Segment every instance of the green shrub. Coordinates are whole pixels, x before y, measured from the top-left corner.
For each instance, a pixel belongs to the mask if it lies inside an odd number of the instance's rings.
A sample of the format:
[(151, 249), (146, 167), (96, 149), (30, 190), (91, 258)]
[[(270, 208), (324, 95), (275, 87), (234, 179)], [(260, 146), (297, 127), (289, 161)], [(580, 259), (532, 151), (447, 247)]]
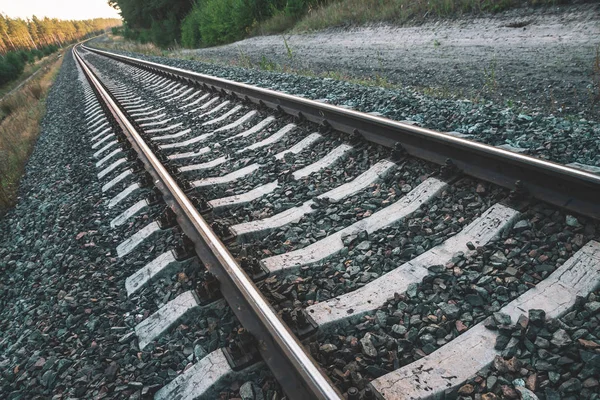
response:
[(184, 19), (181, 26), (181, 42), (182, 46), (189, 48), (193, 48), (197, 47), (201, 44), (200, 25), (201, 11), (200, 7), (196, 4), (190, 12)]
[(235, 26), (233, 7), (236, 0), (206, 0), (201, 6), (201, 11), (199, 21), (199, 27), (203, 45), (213, 45), (220, 44), (232, 41), (240, 37), (240, 28)]
[(31, 50), (32, 55), (39, 60), (41, 60), (44, 56), (43, 52), (41, 50), (37, 49), (32, 49), (34, 50)]
[(317, 0), (200, 0), (187, 15), (182, 24), (182, 44), (187, 47), (216, 45), (231, 42), (245, 37), (261, 22), (277, 14), (294, 14), (304, 12), (308, 4)]
[(291, 17), (298, 18), (304, 14), (309, 4), (309, 0), (288, 0), (285, 9), (285, 14)]
[[(0, 85), (3, 85), (13, 80), (18, 78), (23, 71), (25, 66), (25, 62), (28, 58), (27, 54), (21, 51), (19, 52), (8, 52), (0, 61)], [(25, 60), (22, 58), (25, 57)]]
[(161, 21), (157, 20), (153, 21), (150, 31), (150, 41), (159, 46), (165, 48), (171, 46), (176, 45), (180, 37), (180, 30), (176, 15), (172, 14), (166, 19)]
[(137, 35), (137, 40), (138, 40), (143, 44), (144, 44), (152, 42), (151, 37), (150, 30), (143, 29), (142, 31), (141, 29)]

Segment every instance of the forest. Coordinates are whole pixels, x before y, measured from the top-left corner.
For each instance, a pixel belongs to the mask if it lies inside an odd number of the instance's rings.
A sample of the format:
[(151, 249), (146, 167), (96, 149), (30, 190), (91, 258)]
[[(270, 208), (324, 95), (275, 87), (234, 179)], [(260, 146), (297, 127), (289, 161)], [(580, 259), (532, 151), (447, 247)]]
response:
[(40, 59), (56, 51), (61, 47), (101, 32), (108, 28), (121, 25), (123, 21), (116, 19), (107, 19), (101, 18), (89, 20), (76, 21), (62, 20), (46, 18), (40, 19), (34, 16), (30, 19), (10, 18), (0, 14), (0, 86), (19, 77), (27, 63), (34, 63), (36, 59)]
[(211, 46), (233, 42), (252, 35), (281, 33), (291, 29), (314, 30), (334, 27), (384, 22), (401, 24), (412, 19), (419, 21), (427, 17), (451, 17), (463, 14), (493, 13), (515, 7), (528, 6), (550, 6), (578, 1), (593, 1), (589, 0), (151, 0), (108, 0), (110, 5), (119, 10), (124, 21), (123, 37), (144, 43), (151, 42), (163, 48), (181, 46), (190, 48)]
[(295, 18), (305, 14), (308, 9), (329, 2), (328, 0), (200, 0), (196, 1), (184, 0), (157, 0), (153, 1), (135, 0), (109, 0), (109, 4), (119, 10), (125, 23), (123, 33), (126, 38), (138, 40), (143, 43), (152, 42), (162, 47), (168, 47), (178, 45), (188, 47), (207, 46), (231, 42), (247, 36), (259, 23), (276, 16), (283, 18)]

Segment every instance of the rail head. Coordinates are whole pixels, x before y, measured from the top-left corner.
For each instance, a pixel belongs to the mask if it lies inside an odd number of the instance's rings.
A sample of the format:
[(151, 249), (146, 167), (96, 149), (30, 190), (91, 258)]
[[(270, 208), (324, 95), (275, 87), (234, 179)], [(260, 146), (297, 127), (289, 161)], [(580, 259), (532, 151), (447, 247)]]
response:
[(219, 280), (222, 294), (246, 329), (256, 338), (263, 358), (290, 398), (304, 399), (311, 398), (317, 399), (340, 400), (342, 396), (323, 373), (271, 307), (258, 289), (239, 265), (165, 168), (91, 69), (74, 48), (73, 54), (96, 92), (103, 100), (154, 179), (156, 185), (162, 192), (167, 204), (173, 208), (183, 231), (194, 243), (196, 251), (204, 264)]
[(207, 88), (233, 95), (312, 122), (330, 126), (334, 129), (350, 134), (361, 134), (368, 140), (390, 147), (399, 142), (410, 155), (440, 164), (450, 160), (465, 174), (514, 190), (519, 182), (528, 195), (555, 205), (600, 220), (600, 175), (526, 155), (516, 153), (482, 143), (376, 116), (300, 97), (229, 80), (93, 48), (83, 45), (86, 50), (123, 62), (201, 85)]

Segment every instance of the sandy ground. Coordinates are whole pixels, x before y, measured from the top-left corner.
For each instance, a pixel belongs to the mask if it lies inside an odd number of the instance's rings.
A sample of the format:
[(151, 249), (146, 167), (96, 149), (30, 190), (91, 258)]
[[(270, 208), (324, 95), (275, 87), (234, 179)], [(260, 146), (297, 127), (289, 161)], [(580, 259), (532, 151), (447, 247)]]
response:
[(600, 3), (545, 9), (518, 9), (484, 18), (465, 18), (457, 20), (431, 22), (417, 27), (404, 27), (378, 26), (285, 36), (291, 55), (286, 47), (283, 36), (255, 37), (228, 45), (204, 49), (180, 51), (183, 56), (234, 64), (274, 62), (282, 67), (319, 73), (333, 71), (354, 77), (384, 78), (389, 82), (412, 87), (440, 96), (456, 95), (472, 99), (481, 97), (514, 104), (520, 101), (530, 108), (539, 108), (558, 114), (574, 114), (595, 115), (600, 105), (598, 82), (600, 71), (594, 71), (594, 63), (600, 48)]

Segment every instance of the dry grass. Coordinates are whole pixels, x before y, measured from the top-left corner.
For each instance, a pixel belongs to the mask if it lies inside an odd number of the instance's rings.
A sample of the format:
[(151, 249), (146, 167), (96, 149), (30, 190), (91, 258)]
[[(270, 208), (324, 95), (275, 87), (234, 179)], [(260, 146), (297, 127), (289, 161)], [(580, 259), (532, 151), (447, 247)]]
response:
[(167, 51), (161, 49), (152, 43), (147, 43), (143, 44), (135, 41), (124, 39), (123, 37), (110, 34), (108, 34), (108, 39), (106, 41), (97, 41), (93, 43), (94, 46), (100, 48), (107, 50), (115, 50), (139, 53), (141, 54), (157, 56), (166, 56)]
[(0, 211), (12, 206), (15, 202), (19, 182), (23, 174), (26, 163), (32, 151), (40, 130), (40, 122), (46, 111), (45, 99), (62, 63), (63, 58), (61, 57), (45, 67), (37, 76), (15, 92), (2, 99), (0, 106)]
[(289, 16), (282, 12), (279, 12), (270, 18), (258, 24), (251, 31), (250, 36), (267, 35), (280, 33), (288, 31), (294, 27), (298, 20), (291, 16)]
[(369, 23), (386, 22), (402, 24), (410, 20), (416, 22), (423, 21), (429, 17), (441, 18), (458, 16), (464, 14), (478, 14), (484, 12), (497, 12), (524, 5), (551, 5), (572, 2), (572, 0), (436, 0), (336, 0), (328, 2), (322, 7), (312, 10), (296, 24), (293, 30), (299, 32), (317, 30), (350, 25), (355, 26)]

